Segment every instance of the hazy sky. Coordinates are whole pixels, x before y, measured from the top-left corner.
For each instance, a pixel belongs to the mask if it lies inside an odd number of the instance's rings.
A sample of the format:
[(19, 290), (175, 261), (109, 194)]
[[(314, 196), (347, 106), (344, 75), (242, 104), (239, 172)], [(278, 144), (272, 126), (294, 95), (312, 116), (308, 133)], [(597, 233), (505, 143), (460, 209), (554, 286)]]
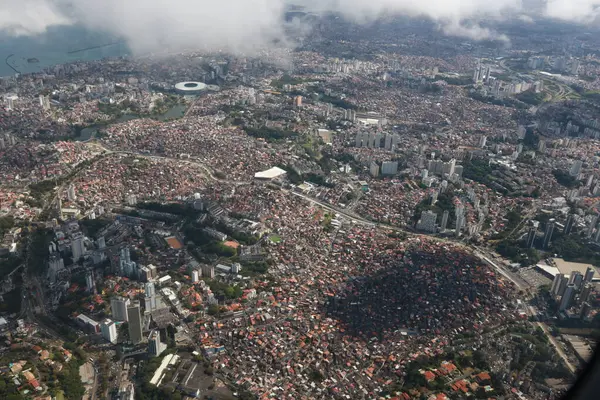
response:
[[(167, 48), (198, 48), (247, 51), (270, 42), (274, 39), (284, 40), (283, 11), (287, 0), (32, 0), (0, 0), (0, 30), (11, 35), (33, 35), (42, 33), (50, 26), (79, 23), (94, 29), (105, 30), (125, 38), (135, 53)], [(398, 14), (413, 16), (427, 16), (438, 22), (441, 30), (446, 34), (484, 39), (492, 37), (504, 38), (476, 24), (476, 20), (484, 18), (499, 18), (509, 14), (513, 17), (529, 12), (520, 0), (297, 0), (292, 3), (306, 6), (315, 11), (337, 11), (356, 21), (371, 21), (382, 15)], [(600, 0), (548, 0), (542, 8), (544, 16), (582, 23), (593, 23), (597, 17), (596, 5), (600, 5)], [(471, 21), (467, 27), (463, 22), (467, 17)], [(542, 0), (523, 0), (529, 3)]]

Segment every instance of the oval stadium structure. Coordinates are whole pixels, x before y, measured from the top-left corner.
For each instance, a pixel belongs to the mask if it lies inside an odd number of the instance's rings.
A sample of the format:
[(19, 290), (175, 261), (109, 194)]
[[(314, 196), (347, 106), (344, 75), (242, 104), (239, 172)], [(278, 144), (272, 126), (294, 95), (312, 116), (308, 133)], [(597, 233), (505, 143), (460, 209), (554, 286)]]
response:
[(185, 81), (187, 82), (180, 82), (175, 85), (175, 90), (179, 93), (188, 95), (199, 94), (207, 90), (207, 85), (201, 82)]

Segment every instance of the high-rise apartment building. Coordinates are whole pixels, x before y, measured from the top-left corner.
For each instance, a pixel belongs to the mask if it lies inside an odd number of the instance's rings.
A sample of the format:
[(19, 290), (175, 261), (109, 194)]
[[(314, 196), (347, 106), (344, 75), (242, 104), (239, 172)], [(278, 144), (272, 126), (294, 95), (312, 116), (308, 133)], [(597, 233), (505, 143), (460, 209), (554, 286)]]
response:
[(548, 248), (552, 237), (555, 226), (555, 219), (550, 219), (547, 223), (544, 238), (543, 244), (543, 248), (546, 249)]
[(572, 304), (572, 302), (576, 292), (576, 289), (574, 284), (569, 284), (561, 298), (561, 300), (559, 304), (559, 311), (563, 311), (569, 308)]
[(101, 332), (104, 339), (112, 343), (116, 343), (118, 334), (117, 335), (116, 323), (109, 319), (105, 319), (101, 324)]
[(161, 341), (161, 336), (159, 330), (153, 330), (148, 337), (148, 352), (150, 356), (155, 357), (159, 356), (167, 347), (167, 345)]
[(84, 238), (82, 233), (80, 232), (76, 232), (73, 236), (71, 240), (71, 248), (74, 262), (77, 262), (85, 253)]
[(111, 308), (112, 318), (117, 321), (128, 321), (128, 314), (127, 310), (130, 304), (130, 299), (122, 297), (113, 297), (111, 300)]
[(136, 344), (141, 342), (143, 337), (142, 332), (143, 327), (142, 326), (141, 307), (139, 301), (133, 301), (127, 309), (128, 320), (129, 326), (129, 336), (132, 343)]
[(429, 210), (421, 212), (421, 217), (416, 226), (417, 230), (419, 230), (431, 233), (436, 233), (436, 226), (437, 214)]

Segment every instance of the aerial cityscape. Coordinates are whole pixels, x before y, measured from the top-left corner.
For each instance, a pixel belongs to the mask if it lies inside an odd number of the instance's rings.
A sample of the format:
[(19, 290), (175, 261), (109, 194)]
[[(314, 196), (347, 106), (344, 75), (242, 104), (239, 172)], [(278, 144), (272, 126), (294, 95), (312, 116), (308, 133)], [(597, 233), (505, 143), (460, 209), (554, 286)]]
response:
[[(73, 42), (64, 48), (23, 47), (26, 41), (83, 13), (97, 11), (86, 1), (67, 19), (50, 0), (38, 2), (45, 19), (37, 25), (11, 5), (15, 23), (0, 21), (0, 34), (21, 44), (0, 46), (5, 62), (0, 74), (0, 355), (0, 399), (218, 399), (559, 400), (590, 362), (600, 331), (600, 29), (577, 16), (592, 12), (585, 7), (562, 16), (564, 2), (524, 2), (537, 11), (476, 19), (467, 9), (458, 22), (445, 19), (447, 10), (404, 9), (397, 0), (362, 22), (347, 10), (310, 8), (275, 0), (261, 24), (256, 15), (270, 3), (236, 9), (229, 28), (248, 17), (247, 30), (225, 33), (223, 10), (199, 24), (221, 38), (188, 38), (195, 30), (186, 25), (198, 9), (163, 38), (149, 27), (140, 34), (127, 27), (91, 34), (94, 24), (65, 28)], [(157, 14), (140, 13), (140, 24), (156, 16), (156, 30), (165, 23)], [(484, 12), (500, 12), (509, 2), (501, 1)], [(97, 22), (108, 25), (112, 13), (106, 11)], [(126, 0), (124, 10), (140, 3)]]

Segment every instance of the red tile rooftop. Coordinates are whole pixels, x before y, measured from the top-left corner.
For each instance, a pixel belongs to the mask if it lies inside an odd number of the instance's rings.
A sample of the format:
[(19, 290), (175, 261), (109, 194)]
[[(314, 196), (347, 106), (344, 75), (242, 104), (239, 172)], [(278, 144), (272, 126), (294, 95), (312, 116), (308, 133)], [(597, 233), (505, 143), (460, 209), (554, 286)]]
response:
[(481, 372), (481, 373), (477, 375), (477, 379), (480, 381), (486, 381), (491, 380), (489, 373), (485, 372)]
[(425, 371), (423, 374), (425, 378), (428, 382), (434, 380), (436, 376), (435, 375), (435, 374), (430, 371)]

